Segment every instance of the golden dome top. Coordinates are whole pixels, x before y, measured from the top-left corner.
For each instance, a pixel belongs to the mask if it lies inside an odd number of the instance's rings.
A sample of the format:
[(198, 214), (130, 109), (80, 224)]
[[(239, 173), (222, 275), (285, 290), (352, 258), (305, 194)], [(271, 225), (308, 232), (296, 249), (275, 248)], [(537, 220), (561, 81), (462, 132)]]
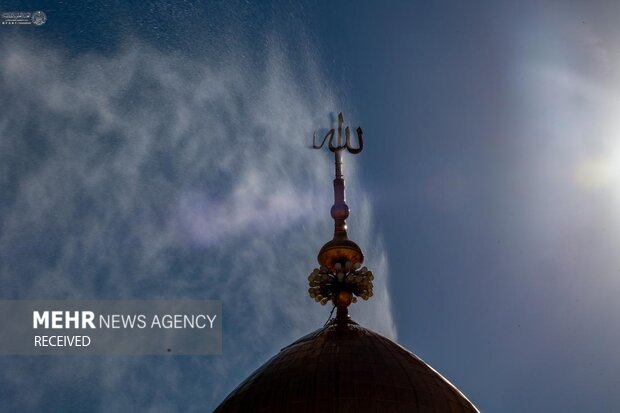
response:
[(300, 339), (286, 347), (252, 374), (231, 393), (216, 409), (216, 413), (267, 412), (271, 413), (352, 412), (360, 413), (371, 412), (409, 413), (432, 412), (477, 413), (477, 409), (461, 392), (418, 357), (392, 341), (347, 319), (336, 318), (326, 326)]

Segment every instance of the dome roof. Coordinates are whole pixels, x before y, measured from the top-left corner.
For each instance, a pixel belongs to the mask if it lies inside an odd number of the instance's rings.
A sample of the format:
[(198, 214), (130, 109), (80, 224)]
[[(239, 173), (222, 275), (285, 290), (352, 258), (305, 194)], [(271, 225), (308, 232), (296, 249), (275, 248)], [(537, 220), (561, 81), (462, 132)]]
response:
[(305, 336), (283, 349), (238, 386), (216, 409), (216, 413), (243, 412), (408, 412), (433, 412), (462, 413), (479, 411), (456, 388), (418, 357), (394, 342), (349, 320), (335, 319), (325, 327)]

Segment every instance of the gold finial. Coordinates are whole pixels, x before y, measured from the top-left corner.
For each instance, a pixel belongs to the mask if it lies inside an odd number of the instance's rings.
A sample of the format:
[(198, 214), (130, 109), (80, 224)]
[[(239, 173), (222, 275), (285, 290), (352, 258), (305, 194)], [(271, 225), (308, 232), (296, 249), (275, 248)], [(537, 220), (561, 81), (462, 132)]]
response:
[(313, 148), (318, 149), (322, 148), (327, 140), (329, 150), (335, 154), (334, 204), (331, 208), (331, 215), (335, 222), (333, 239), (323, 245), (317, 257), (320, 267), (309, 276), (310, 289), (309, 294), (316, 301), (325, 304), (331, 300), (338, 309), (338, 318), (342, 319), (346, 318), (347, 308), (352, 302), (356, 302), (356, 296), (366, 300), (372, 296), (372, 284), (373, 274), (364, 267), (360, 268), (364, 260), (364, 256), (360, 247), (354, 242), (348, 239), (346, 220), (349, 215), (349, 209), (345, 199), (345, 183), (342, 173), (342, 152), (346, 151), (352, 154), (359, 154), (363, 149), (363, 133), (361, 127), (357, 128), (358, 147), (351, 146), (350, 127), (345, 128), (345, 141), (342, 140), (343, 115), (339, 112), (337, 134), (334, 128), (329, 130), (318, 146), (316, 142), (316, 133), (313, 137)]
[[(313, 148), (318, 149), (322, 148), (328, 139), (328, 149), (335, 154), (335, 178), (333, 182), (334, 188), (334, 203), (331, 209), (331, 215), (335, 222), (334, 233), (333, 239), (324, 245), (321, 249), (318, 255), (319, 264), (333, 270), (336, 263), (340, 262), (343, 264), (348, 261), (354, 264), (363, 262), (364, 258), (363, 254), (359, 246), (354, 242), (348, 239), (346, 220), (349, 215), (349, 209), (345, 199), (345, 183), (342, 173), (342, 152), (345, 150), (352, 154), (359, 154), (363, 149), (363, 133), (361, 128), (357, 128), (358, 144), (357, 148), (351, 145), (350, 131), (349, 127), (345, 127), (345, 143), (342, 142), (342, 133), (343, 115), (339, 112), (338, 119), (338, 133), (336, 138), (334, 128), (328, 131), (320, 145), (316, 145), (316, 133), (313, 137)], [(334, 138), (338, 139), (334, 146)]]

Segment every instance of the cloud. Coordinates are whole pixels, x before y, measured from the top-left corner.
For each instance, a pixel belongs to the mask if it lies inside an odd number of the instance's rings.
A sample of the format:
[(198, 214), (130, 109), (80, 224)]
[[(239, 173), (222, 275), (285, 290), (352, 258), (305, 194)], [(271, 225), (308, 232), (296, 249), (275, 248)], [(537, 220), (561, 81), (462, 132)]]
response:
[[(0, 386), (6, 408), (21, 411), (61, 410), (66, 411), (201, 411), (212, 408), (244, 377), (285, 344), (322, 325), (330, 311), (307, 298), (307, 274), (316, 266), (315, 255), (322, 244), (331, 238), (332, 225), (330, 221), (332, 161), (327, 154), (308, 149), (313, 130), (326, 126), (329, 113), (341, 109), (312, 64), (293, 66), (280, 42), (273, 38), (265, 62), (248, 62), (241, 51), (231, 52), (220, 61), (166, 54), (133, 40), (113, 55), (68, 55), (65, 51), (23, 39), (1, 42), (0, 80), (3, 92), (0, 121), (0, 290), (4, 299), (31, 298), (199, 298), (222, 299), (224, 315), (224, 355), (209, 357), (98, 358), (94, 357), (1, 358)], [(395, 334), (387, 288), (387, 259), (379, 237), (372, 228), (370, 203), (357, 179), (353, 162), (348, 162), (345, 171), (350, 184), (349, 203), (353, 208), (350, 224), (352, 237), (366, 250), (367, 262), (378, 277), (373, 301), (356, 305), (351, 312), (358, 321), (393, 338)]]

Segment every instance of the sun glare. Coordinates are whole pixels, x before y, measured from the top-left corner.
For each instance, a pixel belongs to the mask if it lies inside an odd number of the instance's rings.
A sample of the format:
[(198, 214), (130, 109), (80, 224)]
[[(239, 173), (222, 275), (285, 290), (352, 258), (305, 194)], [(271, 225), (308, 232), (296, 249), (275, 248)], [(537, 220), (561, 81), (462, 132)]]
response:
[(620, 153), (615, 153), (617, 154), (585, 159), (578, 163), (575, 169), (574, 177), (575, 183), (579, 188), (589, 190), (604, 190), (617, 187), (620, 187)]

